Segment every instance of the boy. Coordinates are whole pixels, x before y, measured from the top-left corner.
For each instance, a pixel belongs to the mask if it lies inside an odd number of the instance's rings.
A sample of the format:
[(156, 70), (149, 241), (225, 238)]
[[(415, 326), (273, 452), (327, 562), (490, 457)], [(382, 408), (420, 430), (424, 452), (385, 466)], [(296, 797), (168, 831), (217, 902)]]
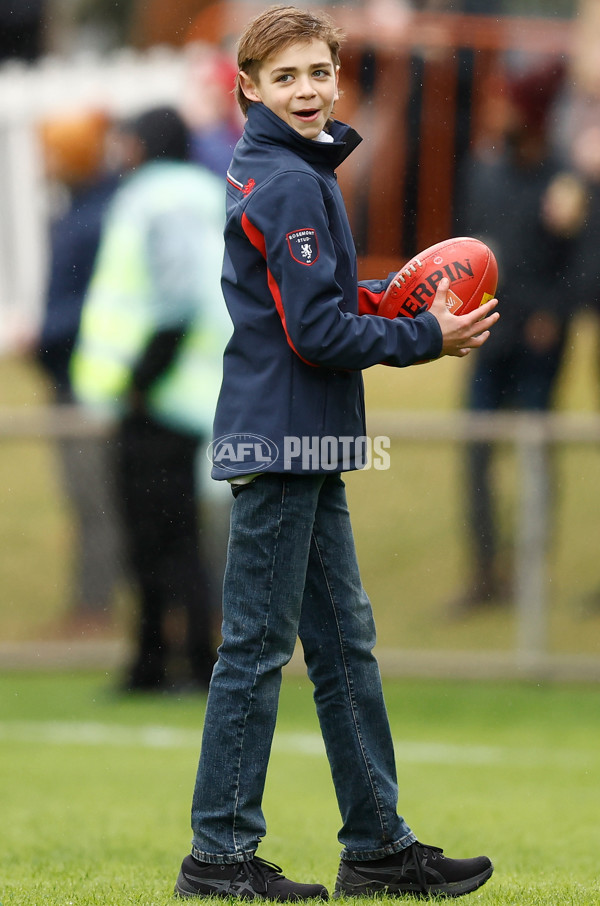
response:
[(261, 803), (277, 709), (282, 668), (292, 656), (297, 636), (301, 640), (343, 823), (338, 837), (344, 848), (334, 895), (387, 893), (462, 894), (478, 888), (493, 873), (489, 859), (450, 860), (435, 848), (422, 846), (397, 811), (397, 785), (392, 743), (373, 646), (375, 633), (371, 609), (359, 575), (341, 471), (364, 466), (365, 430), (361, 369), (381, 362), (401, 367), (444, 354), (462, 356), (485, 341), (496, 318), (495, 300), (463, 318), (449, 314), (445, 305), (446, 282), (441, 283), (432, 310), (412, 320), (386, 320), (373, 314), (390, 279), (357, 284), (355, 251), (334, 170), (361, 140), (351, 128), (330, 118), (338, 92), (340, 34), (326, 17), (292, 7), (272, 7), (251, 21), (239, 42), (237, 96), (248, 121), (229, 168), (225, 258), (221, 282), (235, 330), (225, 353), (223, 381), (216, 414), (213, 448), (213, 478), (231, 480), (234, 495), (223, 603), (223, 638), (208, 697), (202, 747), (192, 806), (193, 853), (184, 859), (175, 890), (181, 897), (214, 895), (296, 900), (328, 896), (325, 886), (288, 881), (279, 869), (254, 855), (266, 828)]

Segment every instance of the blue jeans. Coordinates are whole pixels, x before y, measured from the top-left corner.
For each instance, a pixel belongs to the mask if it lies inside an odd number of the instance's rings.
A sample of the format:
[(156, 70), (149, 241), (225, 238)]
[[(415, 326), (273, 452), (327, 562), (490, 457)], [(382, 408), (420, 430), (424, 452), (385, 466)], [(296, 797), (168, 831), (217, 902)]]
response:
[(209, 690), (202, 746), (192, 806), (193, 855), (206, 862), (229, 863), (251, 859), (267, 828), (261, 805), (278, 704), (282, 667), (291, 659), (298, 636), (302, 644), (343, 823), (339, 836), (346, 860), (378, 859), (407, 847), (416, 839), (396, 810), (398, 794), (393, 746), (377, 663), (373, 655), (375, 628), (370, 603), (361, 583), (343, 482), (339, 474), (319, 475), (264, 474), (242, 489), (233, 503), (223, 605), (223, 640)]

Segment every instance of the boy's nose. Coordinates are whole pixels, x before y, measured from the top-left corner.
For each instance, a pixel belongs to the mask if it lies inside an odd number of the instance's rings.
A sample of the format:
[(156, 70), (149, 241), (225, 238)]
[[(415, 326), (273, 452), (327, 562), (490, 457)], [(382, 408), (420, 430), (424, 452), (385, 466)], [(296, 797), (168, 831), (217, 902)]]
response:
[(308, 77), (299, 79), (297, 87), (297, 91), (298, 95), (305, 97), (310, 96), (314, 96), (316, 93), (313, 85)]

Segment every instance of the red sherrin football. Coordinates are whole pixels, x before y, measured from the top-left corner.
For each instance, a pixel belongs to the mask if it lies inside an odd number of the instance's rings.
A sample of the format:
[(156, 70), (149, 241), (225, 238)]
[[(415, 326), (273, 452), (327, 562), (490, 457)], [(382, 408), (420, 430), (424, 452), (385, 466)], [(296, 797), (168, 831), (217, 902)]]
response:
[(449, 310), (456, 315), (465, 314), (495, 297), (498, 275), (497, 262), (491, 250), (481, 240), (465, 237), (457, 237), (435, 244), (414, 257), (398, 271), (385, 293), (378, 308), (378, 315), (393, 319), (398, 316), (413, 317), (425, 308), (429, 308), (433, 301), (437, 286), (443, 277), (448, 277), (450, 281), (447, 302)]

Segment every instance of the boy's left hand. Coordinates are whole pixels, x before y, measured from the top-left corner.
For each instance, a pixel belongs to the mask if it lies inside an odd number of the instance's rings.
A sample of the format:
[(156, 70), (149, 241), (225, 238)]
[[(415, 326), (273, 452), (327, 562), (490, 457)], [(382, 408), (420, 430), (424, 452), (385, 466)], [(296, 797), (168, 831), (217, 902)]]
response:
[(445, 277), (440, 281), (432, 304), (429, 310), (437, 319), (442, 332), (443, 341), (440, 356), (448, 355), (463, 357), (469, 354), (471, 349), (478, 348), (486, 342), (490, 335), (490, 329), (500, 317), (499, 313), (494, 311), (498, 300), (493, 299), (485, 303), (475, 310), (464, 315), (454, 315), (448, 310), (446, 302), (447, 294), (450, 283), (449, 279)]

